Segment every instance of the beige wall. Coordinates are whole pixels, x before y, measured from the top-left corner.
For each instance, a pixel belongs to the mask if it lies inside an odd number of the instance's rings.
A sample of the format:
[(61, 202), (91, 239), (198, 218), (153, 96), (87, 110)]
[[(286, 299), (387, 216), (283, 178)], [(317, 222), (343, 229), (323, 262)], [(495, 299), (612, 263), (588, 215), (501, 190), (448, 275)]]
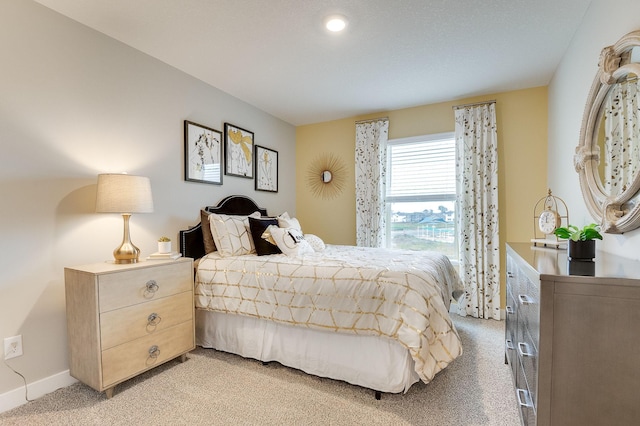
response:
[[(547, 87), (534, 88), (417, 107), (298, 127), (296, 131), (296, 200), (298, 216), (305, 232), (317, 234), (330, 244), (355, 244), (355, 186), (354, 173), (355, 121), (368, 118), (389, 117), (389, 137), (393, 139), (433, 133), (450, 132), (454, 130), (454, 117), (452, 106), (479, 101), (496, 100), (499, 146), (499, 164), (500, 232), (503, 249), (506, 241), (529, 241), (533, 236), (533, 208), (538, 199), (546, 195), (547, 155)], [(347, 187), (339, 197), (329, 200), (318, 198), (309, 191), (306, 180), (307, 168), (315, 158), (324, 153), (331, 153), (342, 158), (348, 169)]]

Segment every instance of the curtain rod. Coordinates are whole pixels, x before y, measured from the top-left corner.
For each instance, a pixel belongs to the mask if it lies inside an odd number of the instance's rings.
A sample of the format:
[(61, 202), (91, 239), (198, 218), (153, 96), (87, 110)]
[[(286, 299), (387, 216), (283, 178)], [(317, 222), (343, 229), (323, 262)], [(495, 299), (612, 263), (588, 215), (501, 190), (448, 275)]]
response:
[(453, 109), (458, 109), (468, 107), (481, 105), (488, 104), (496, 103), (496, 100), (491, 100), (487, 101), (472, 103), (460, 105), (452, 106)]
[(372, 122), (384, 120), (389, 120), (388, 117), (379, 117), (381, 118), (376, 118), (372, 119), (355, 121), (356, 124), (358, 124)]

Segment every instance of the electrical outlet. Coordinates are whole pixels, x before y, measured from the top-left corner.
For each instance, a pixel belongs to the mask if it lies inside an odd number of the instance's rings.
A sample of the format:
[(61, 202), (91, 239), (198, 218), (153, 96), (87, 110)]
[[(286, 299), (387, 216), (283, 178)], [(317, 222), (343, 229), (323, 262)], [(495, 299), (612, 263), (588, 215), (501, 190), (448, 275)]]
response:
[(18, 357), (23, 355), (22, 335), (4, 338), (4, 359), (7, 360), (13, 358)]

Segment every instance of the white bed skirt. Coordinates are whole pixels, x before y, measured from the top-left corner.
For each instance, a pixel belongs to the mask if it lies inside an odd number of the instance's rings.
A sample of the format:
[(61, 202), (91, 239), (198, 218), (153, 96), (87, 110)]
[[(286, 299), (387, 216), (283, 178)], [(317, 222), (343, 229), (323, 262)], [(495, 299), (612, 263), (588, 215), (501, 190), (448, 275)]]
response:
[(405, 392), (413, 384), (420, 380), (414, 368), (414, 362), (407, 349), (393, 340), (383, 337), (345, 334), (292, 326), (254, 318), (199, 309), (196, 309), (196, 345), (216, 349), (263, 361), (276, 361), (286, 366), (298, 369), (310, 374), (343, 381), (382, 392), (395, 393)]

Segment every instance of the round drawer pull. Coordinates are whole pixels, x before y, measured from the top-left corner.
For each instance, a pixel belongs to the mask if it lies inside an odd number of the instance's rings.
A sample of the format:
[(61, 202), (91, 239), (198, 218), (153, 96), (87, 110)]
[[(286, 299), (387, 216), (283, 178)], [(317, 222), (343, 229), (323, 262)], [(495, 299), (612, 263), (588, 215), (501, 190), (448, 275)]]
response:
[(150, 347), (148, 351), (149, 355), (149, 358), (157, 359), (160, 354), (160, 350), (158, 346), (156, 345), (154, 345)]
[(145, 296), (152, 297), (159, 290), (159, 286), (155, 280), (150, 280), (146, 282), (145, 287), (145, 291), (144, 289)]
[(156, 326), (160, 323), (162, 319), (161, 316), (154, 312), (150, 314), (147, 319), (148, 323), (148, 326)]

